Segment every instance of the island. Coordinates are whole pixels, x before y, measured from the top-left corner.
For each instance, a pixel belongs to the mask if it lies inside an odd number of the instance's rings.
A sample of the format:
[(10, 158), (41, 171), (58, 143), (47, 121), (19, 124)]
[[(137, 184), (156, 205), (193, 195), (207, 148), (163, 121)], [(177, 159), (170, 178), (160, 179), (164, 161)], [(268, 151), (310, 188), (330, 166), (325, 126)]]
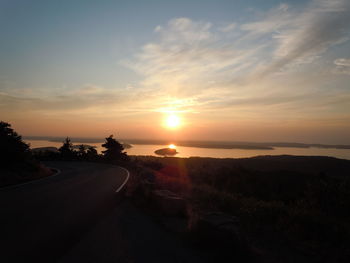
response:
[(172, 148), (161, 148), (163, 149), (159, 149), (155, 151), (155, 154), (163, 156), (173, 156), (177, 154), (178, 152), (177, 153), (176, 149)]

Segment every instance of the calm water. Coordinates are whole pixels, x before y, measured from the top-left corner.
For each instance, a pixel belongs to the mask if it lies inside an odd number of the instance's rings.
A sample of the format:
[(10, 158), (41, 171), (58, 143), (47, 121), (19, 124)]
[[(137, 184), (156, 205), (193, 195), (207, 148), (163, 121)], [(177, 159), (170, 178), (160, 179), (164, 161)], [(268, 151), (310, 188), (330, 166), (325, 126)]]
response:
[[(177, 157), (189, 157), (194, 156), (203, 157), (226, 158), (232, 158), (251, 157), (261, 155), (280, 155), (284, 154), (293, 155), (320, 156), (330, 156), (350, 160), (350, 149), (338, 149), (308, 148), (277, 147), (273, 150), (254, 150), (232, 149), (214, 149), (206, 148), (186, 147), (178, 146), (177, 149), (178, 152)], [(151, 155), (156, 156), (153, 151), (167, 147), (167, 145), (142, 145), (134, 144), (132, 148), (126, 150), (129, 155)], [(48, 146), (58, 147), (62, 146), (62, 142), (52, 142), (44, 140), (27, 140), (26, 142), (31, 144), (31, 148), (42, 147), (50, 147)], [(96, 148), (100, 153), (104, 148), (101, 147), (101, 143), (88, 143), (92, 146), (96, 146)]]

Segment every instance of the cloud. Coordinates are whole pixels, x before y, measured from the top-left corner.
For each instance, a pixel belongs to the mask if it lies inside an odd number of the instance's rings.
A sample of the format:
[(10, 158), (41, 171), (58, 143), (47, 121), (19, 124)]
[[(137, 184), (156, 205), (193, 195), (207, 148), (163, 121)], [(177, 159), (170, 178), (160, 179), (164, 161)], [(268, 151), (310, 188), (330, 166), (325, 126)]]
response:
[(122, 63), (131, 68), (145, 77), (142, 83), (143, 88), (157, 89), (172, 96), (184, 96), (196, 94), (202, 90), (209, 88), (238, 74), (253, 65), (257, 60), (252, 56), (261, 48), (260, 46), (247, 49), (236, 49), (232, 43), (223, 41), (225, 35), (221, 28), (213, 28), (211, 23), (200, 21), (193, 21), (187, 18), (179, 18), (170, 20), (166, 26), (158, 27), (158, 41), (152, 42), (143, 46), (142, 51), (131, 60)]
[(241, 30), (250, 32), (244, 38), (251, 38), (266, 34), (269, 34), (273, 32), (276, 32), (283, 27), (291, 23), (293, 15), (288, 12), (288, 5), (282, 4), (276, 8), (270, 10), (262, 16), (259, 20), (243, 24), (240, 27)]
[(314, 0), (306, 10), (298, 15), (294, 16), (290, 23), (284, 26), (279, 33), (275, 37), (278, 41), (278, 47), (275, 53), (278, 58), (271, 66), (270, 71), (276, 70), (292, 62), (301, 63), (309, 63), (326, 51), (332, 46), (343, 42), (347, 40), (349, 30), (348, 26), (350, 23), (350, 2), (347, 0), (337, 0), (333, 1), (323, 0)]
[(350, 67), (350, 59), (343, 58), (339, 58), (335, 60), (334, 63), (335, 65), (339, 66)]
[[(169, 21), (166, 27), (158, 26), (155, 28), (155, 32), (160, 34), (163, 42), (167, 43), (171, 43), (175, 41), (180, 41), (184, 44), (195, 44), (201, 41), (207, 40), (212, 37), (210, 30), (212, 24), (208, 22), (193, 22), (191, 19), (182, 17), (183, 18), (179, 18), (173, 19)], [(171, 33), (170, 35), (169, 30)]]
[(335, 60), (334, 63), (336, 66), (333, 72), (337, 74), (341, 74), (350, 75), (350, 59), (344, 58), (339, 58)]
[[(139, 85), (145, 90), (153, 92), (169, 104), (167, 106), (154, 104), (156, 108), (171, 108), (184, 110), (189, 109), (196, 112), (206, 109), (216, 109), (222, 103), (227, 110), (237, 109), (243, 105), (249, 104), (254, 108), (255, 104), (274, 105), (288, 104), (288, 99), (294, 103), (301, 99), (306, 105), (308, 100), (317, 99), (318, 89), (322, 94), (322, 88), (328, 80), (323, 70), (319, 70), (322, 75), (306, 73), (313, 69), (313, 64), (317, 61), (322, 64), (322, 58), (325, 53), (334, 46), (348, 40), (350, 19), (350, 1), (346, 0), (327, 1), (323, 0), (315, 0), (301, 8), (296, 9), (286, 4), (282, 4), (260, 15), (257, 19), (242, 24), (232, 23), (217, 25), (207, 21), (195, 21), (188, 18), (174, 18), (164, 25), (157, 26), (155, 30), (157, 39), (144, 45), (138, 54), (122, 63), (144, 77)], [(182, 105), (173, 106), (171, 100), (182, 100)]]
[[(225, 24), (220, 23), (216, 24), (211, 21), (196, 21), (185, 17), (173, 18), (166, 23), (155, 27), (152, 41), (144, 44), (135, 56), (120, 62), (125, 66), (133, 70), (142, 76), (142, 81), (125, 88), (105, 88), (98, 85), (88, 84), (78, 88), (42, 93), (38, 90), (25, 95), (21, 90), (17, 92), (5, 90), (0, 95), (0, 109), (30, 109), (48, 114), (58, 114), (62, 113), (108, 116), (170, 111), (187, 112), (226, 112), (227, 116), (244, 117), (248, 113), (257, 117), (285, 116), (283, 118), (293, 118), (302, 110), (311, 114), (319, 114), (320, 109), (347, 114), (345, 101), (339, 100), (335, 103), (329, 100), (337, 90), (337, 86), (333, 84), (330, 94), (325, 91), (329, 82), (338, 83), (335, 74), (326, 74), (324, 69), (326, 62), (321, 59), (332, 47), (348, 40), (350, 19), (350, 0), (313, 0), (308, 4), (297, 9), (286, 4), (279, 5), (266, 12), (249, 17), (254, 19), (240, 24), (233, 21)], [(334, 73), (349, 75), (349, 58), (334, 59), (335, 68)], [(347, 90), (341, 94), (336, 93), (337, 98), (348, 97)]]
[(229, 32), (235, 30), (237, 28), (237, 24), (235, 23), (231, 23), (229, 24), (228, 24), (219, 28), (220, 31), (228, 33), (226, 32)]
[(267, 36), (272, 38), (271, 45), (274, 49), (273, 56), (274, 57), (266, 67), (261, 70), (260, 76), (265, 76), (269, 74), (290, 68), (296, 65), (309, 64), (322, 56), (327, 50), (333, 46), (344, 42), (348, 40), (350, 19), (350, 1), (346, 0), (337, 0), (333, 1), (323, 0), (314, 0), (301, 11), (281, 6), (268, 12), (261, 20), (245, 24), (241, 26), (242, 30), (249, 31), (248, 37), (258, 37), (263, 38), (265, 42)]
[(102, 87), (90, 84), (88, 84), (81, 88), (73, 92), (76, 93), (78, 95), (96, 95), (105, 93), (107, 91)]
[(159, 32), (163, 29), (162, 28), (159, 24), (154, 30), (154, 32)]
[(52, 91), (49, 93), (43, 93), (37, 92), (30, 94), (21, 92), (21, 89), (7, 90), (0, 92), (0, 108), (2, 112), (6, 112), (10, 114), (17, 112), (20, 114), (24, 112), (34, 112), (45, 115), (60, 114), (83, 114), (87, 112), (103, 112), (107, 115), (109, 115), (111, 111), (122, 110), (132, 99), (132, 95), (127, 92), (127, 89), (123, 90), (111, 90), (98, 86), (89, 84), (80, 88), (72, 89), (62, 89), (58, 91)]

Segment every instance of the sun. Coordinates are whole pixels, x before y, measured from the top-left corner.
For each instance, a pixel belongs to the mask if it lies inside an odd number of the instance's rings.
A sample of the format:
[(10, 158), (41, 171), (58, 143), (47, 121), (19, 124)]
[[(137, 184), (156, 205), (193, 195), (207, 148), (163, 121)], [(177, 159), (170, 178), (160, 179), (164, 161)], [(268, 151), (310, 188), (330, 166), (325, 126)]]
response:
[(177, 115), (173, 114), (168, 116), (167, 115), (166, 122), (166, 126), (169, 128), (177, 128), (180, 124), (180, 119)]
[(167, 147), (170, 149), (176, 149), (176, 146), (173, 144), (171, 144)]

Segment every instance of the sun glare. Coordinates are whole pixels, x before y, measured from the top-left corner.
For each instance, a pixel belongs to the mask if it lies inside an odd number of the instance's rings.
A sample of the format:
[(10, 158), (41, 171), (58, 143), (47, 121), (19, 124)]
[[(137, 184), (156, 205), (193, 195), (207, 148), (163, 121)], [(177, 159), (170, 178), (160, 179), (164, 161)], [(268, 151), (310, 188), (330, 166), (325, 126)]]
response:
[(173, 144), (171, 144), (167, 147), (170, 149), (176, 149), (176, 146)]
[(180, 119), (177, 115), (171, 114), (173, 115), (169, 115), (166, 119), (166, 126), (169, 128), (175, 128), (179, 126), (180, 124)]

